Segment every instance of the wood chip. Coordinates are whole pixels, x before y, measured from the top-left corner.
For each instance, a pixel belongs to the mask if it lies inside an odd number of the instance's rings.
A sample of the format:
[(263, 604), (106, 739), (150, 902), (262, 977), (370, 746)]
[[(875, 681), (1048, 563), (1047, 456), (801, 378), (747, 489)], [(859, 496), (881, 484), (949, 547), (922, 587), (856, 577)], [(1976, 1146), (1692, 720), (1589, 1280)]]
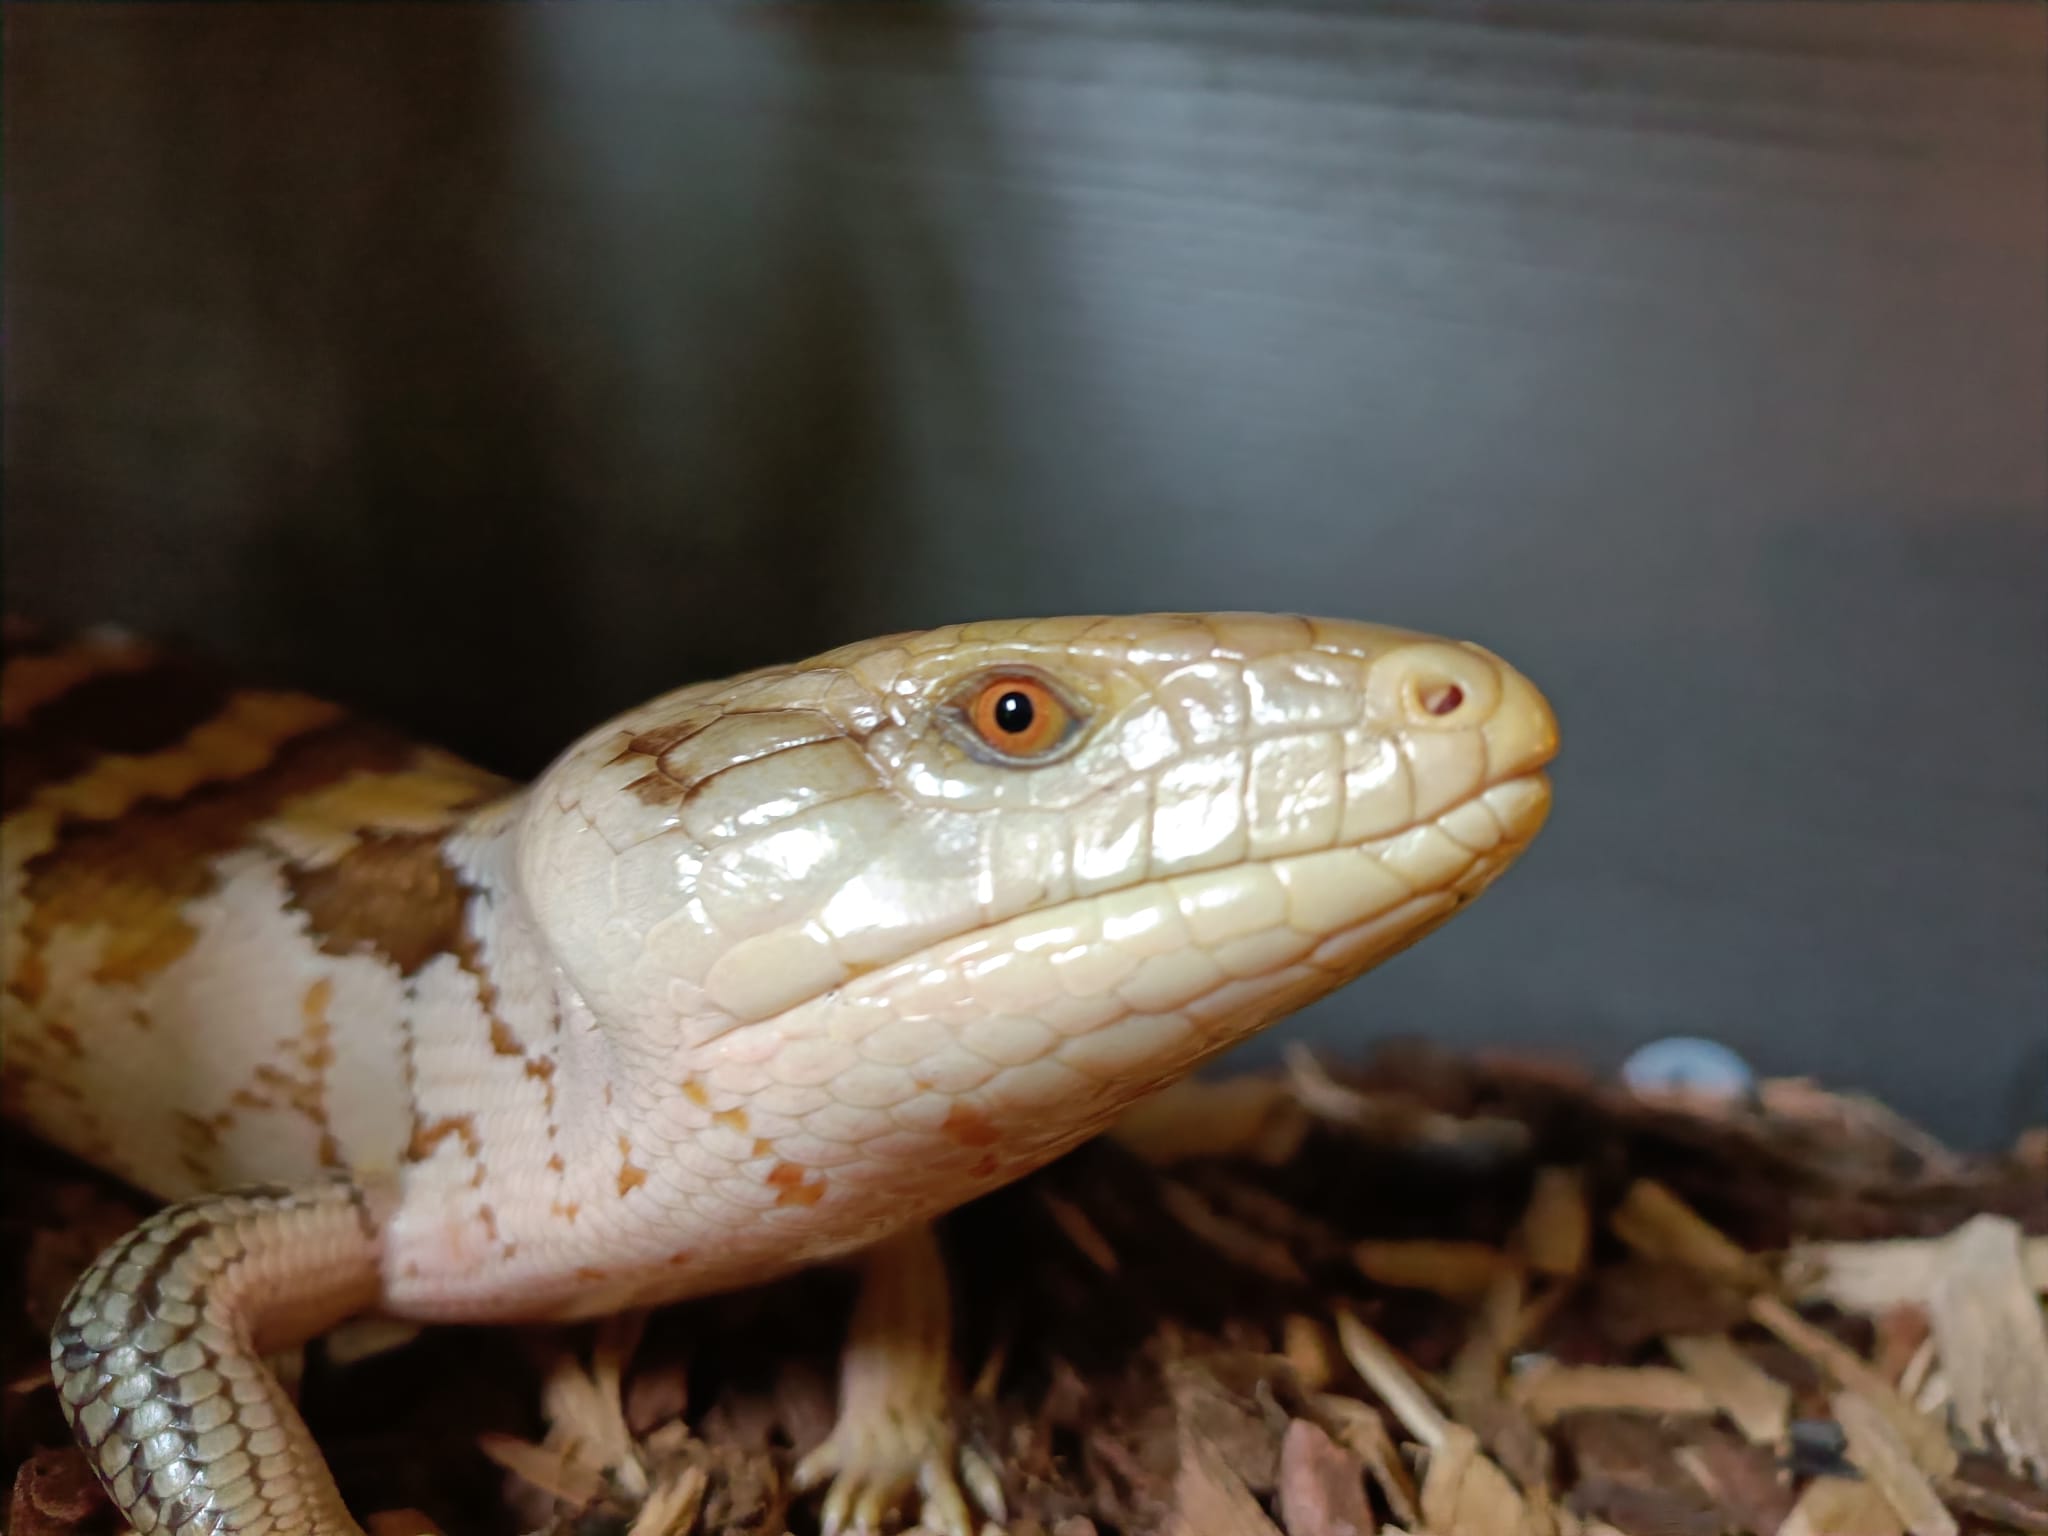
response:
[(1611, 1481), (1597, 1477), (1582, 1477), (1574, 1487), (1567, 1503), (1571, 1511), (1590, 1518), (1590, 1522), (1634, 1536), (1723, 1536), (1725, 1521), (1700, 1490), (1689, 1485), (1681, 1490)]
[(1283, 1054), (1297, 1098), (1312, 1115), (1352, 1129), (1368, 1139), (1442, 1154), (1459, 1161), (1486, 1164), (1508, 1161), (1526, 1154), (1531, 1140), (1530, 1127), (1516, 1120), (1491, 1117), (1460, 1118), (1431, 1109), (1407, 1094), (1367, 1093), (1337, 1082), (1307, 1048), (1291, 1044)]
[(692, 1465), (656, 1484), (631, 1525), (627, 1536), (684, 1536), (695, 1525), (702, 1506), (708, 1479), (704, 1467)]
[(1944, 1144), (1885, 1105), (1860, 1093), (1825, 1090), (1807, 1078), (1767, 1079), (1758, 1086), (1758, 1099), (1768, 1111), (1789, 1120), (1802, 1120), (1832, 1132), (1839, 1139), (1875, 1137), (1916, 1157), (1930, 1176), (1951, 1177), (1966, 1165), (1962, 1157)]
[(1922, 1472), (1937, 1478), (1952, 1474), (1957, 1464), (1957, 1452), (1940, 1426), (1916, 1409), (1878, 1373), (1837, 1340), (1801, 1318), (1776, 1297), (1758, 1296), (1751, 1301), (1751, 1315), (1760, 1323), (1846, 1389), (1868, 1400), (1885, 1418)]
[(1104, 1274), (1117, 1274), (1121, 1266), (1114, 1248), (1079, 1206), (1043, 1187), (1037, 1191), (1039, 1200), (1069, 1241)]
[(1306, 1420), (1296, 1419), (1289, 1424), (1282, 1441), (1277, 1492), (1278, 1511), (1287, 1536), (1369, 1536), (1374, 1524), (1364, 1486), (1364, 1466), (1357, 1454), (1335, 1442), (1322, 1428)]
[[(1472, 1315), (1467, 1338), (1439, 1382), (1440, 1394), (1453, 1416), (1475, 1432), (1488, 1453), (1540, 1507), (1549, 1498), (1555, 1462), (1549, 1442), (1524, 1408), (1504, 1394), (1502, 1379), (1507, 1359), (1524, 1334), (1531, 1310), (1524, 1305), (1521, 1274), (1511, 1271), (1501, 1276)], [(1535, 1513), (1540, 1522), (1548, 1512), (1539, 1507)]]
[[(1358, 1536), (1376, 1520), (1418, 1536), (1698, 1536), (1973, 1531), (2048, 1536), (2048, 1484), (2022, 1474), (2039, 1459), (2040, 1301), (2048, 1227), (2048, 1165), (1972, 1157), (1955, 1178), (1932, 1180), (1892, 1133), (1810, 1094), (1796, 1126), (1759, 1107), (1719, 1119), (1653, 1113), (1591, 1077), (1413, 1052), (1383, 1057), (1339, 1083), (1309, 1070), (1189, 1101), (1136, 1140), (1176, 1172), (1100, 1140), (946, 1218), (966, 1389), (957, 1394), (957, 1476), (992, 1528), (1059, 1536), (1145, 1531), (1210, 1536)], [(429, 1519), (455, 1531), (680, 1536), (815, 1529), (819, 1499), (789, 1487), (790, 1466), (835, 1424), (847, 1278), (820, 1270), (742, 1295), (705, 1298), (637, 1339), (637, 1323), (524, 1330), (517, 1346), (451, 1330), (369, 1367), (309, 1372), (306, 1397), (338, 1475), (374, 1508), (374, 1536), (425, 1536)], [(9, 1536), (96, 1536), (111, 1516), (76, 1450), (15, 1475)], [(37, 1183), (0, 1179), (0, 1269), (33, 1267), (38, 1232), (70, 1219), (61, 1160)], [(46, 1372), (1, 1400), (10, 1446), (62, 1445)], [(1506, 1162), (1472, 1117), (1480, 1109), (1513, 1126), (1524, 1147)], [(1733, 1237), (1779, 1249), (1802, 1238), (1899, 1236), (1913, 1242), (1808, 1243), (1784, 1262)], [(1264, 1161), (1267, 1131), (1293, 1124), (1286, 1167)], [(475, 1436), (532, 1423), (540, 1396), (545, 1440)], [(1222, 1151), (1204, 1105), (1239, 1122)], [(1956, 1413), (1986, 1447), (1966, 1450)]]
[(1665, 1349), (1685, 1372), (1701, 1386), (1709, 1400), (1734, 1422), (1748, 1440), (1761, 1445), (1775, 1445), (1785, 1437), (1793, 1399), (1789, 1387), (1773, 1378), (1724, 1335), (1671, 1336), (1664, 1340)]
[(1955, 1477), (1938, 1480), (1938, 1489), (1952, 1510), (2031, 1536), (2048, 1536), (2048, 1485), (2017, 1477), (2000, 1463), (1980, 1456), (1967, 1457)]
[(1540, 1425), (1549, 1425), (1569, 1413), (1604, 1410), (1663, 1415), (1712, 1415), (1717, 1406), (1701, 1383), (1683, 1371), (1664, 1367), (1612, 1367), (1539, 1364), (1519, 1373), (1511, 1383), (1508, 1395)]
[(1497, 1277), (1473, 1312), (1469, 1331), (1442, 1382), (1444, 1397), (1453, 1404), (1496, 1398), (1507, 1359), (1525, 1334), (1522, 1275), (1516, 1270), (1507, 1270)]
[(1924, 1308), (1916, 1305), (1903, 1305), (1890, 1308), (1872, 1318), (1876, 1339), (1872, 1360), (1873, 1367), (1909, 1398), (1917, 1392), (1935, 1363), (1935, 1349), (1931, 1334), (1931, 1323)]
[(1795, 1501), (1788, 1476), (1778, 1463), (1775, 1451), (1710, 1426), (1688, 1437), (1688, 1443), (1674, 1449), (1673, 1457), (1698, 1486), (1705, 1490), (1723, 1512), (1727, 1529), (1744, 1531), (1776, 1531), (1790, 1513)]
[(487, 1458), (514, 1475), (573, 1508), (581, 1508), (597, 1500), (606, 1490), (602, 1474), (573, 1455), (574, 1447), (543, 1447), (507, 1434), (485, 1433), (477, 1438), (477, 1446)]
[(1504, 1472), (1482, 1453), (1477, 1437), (1463, 1425), (1447, 1425), (1439, 1445), (1432, 1448), (1420, 1495), (1421, 1514), (1427, 1530), (1459, 1536), (1526, 1536), (1537, 1529), (1522, 1498)]
[(1159, 1191), (1161, 1204), (1182, 1226), (1244, 1267), (1286, 1284), (1306, 1284), (1308, 1278), (1286, 1244), (1218, 1212), (1202, 1195), (1184, 1183), (1162, 1179)]
[(1885, 1499), (1870, 1484), (1846, 1478), (1820, 1477), (1811, 1481), (1776, 1536), (1904, 1536), (1904, 1527)]
[(1284, 1536), (1267, 1516), (1246, 1485), (1215, 1447), (1198, 1437), (1183, 1436), (1181, 1461), (1174, 1483), (1174, 1507), (1168, 1530), (1175, 1536)]
[(1848, 1459), (1882, 1495), (1912, 1536), (1956, 1536), (1958, 1526), (1881, 1411), (1853, 1392), (1839, 1392), (1831, 1400), (1831, 1408), (1846, 1437)]
[(1419, 1496), (1405, 1464), (1401, 1459), (1381, 1414), (1369, 1405), (1353, 1398), (1332, 1394), (1314, 1394), (1309, 1404), (1322, 1418), (1340, 1444), (1358, 1456), (1398, 1521), (1410, 1527), (1420, 1524)]
[(1559, 1278), (1575, 1277), (1585, 1270), (1591, 1250), (1592, 1223), (1583, 1173), (1577, 1169), (1549, 1166), (1538, 1170), (1518, 1234), (1521, 1252), (1534, 1271)]
[(2019, 1228), (2008, 1219), (1986, 1215), (1972, 1219), (1950, 1236), (1929, 1301), (1929, 1312), (1939, 1361), (1961, 1433), (1975, 1446), (1998, 1450), (2014, 1470), (2048, 1481), (2048, 1326), (2022, 1269)]
[(108, 1511), (108, 1502), (92, 1468), (80, 1450), (69, 1445), (36, 1451), (17, 1468), (4, 1527), (10, 1536), (68, 1536), (88, 1520), (98, 1524)]
[(1332, 1342), (1326, 1329), (1314, 1318), (1296, 1312), (1285, 1319), (1282, 1331), (1282, 1353), (1288, 1361), (1302, 1387), (1309, 1392), (1321, 1392), (1331, 1384), (1336, 1368)]
[(1412, 1438), (1434, 1451), (1444, 1444), (1449, 1422), (1383, 1339), (1346, 1308), (1339, 1308), (1336, 1315), (1340, 1345), (1348, 1360)]
[(1673, 1263), (1746, 1290), (1765, 1290), (1773, 1280), (1767, 1266), (1728, 1238), (1661, 1183), (1651, 1179), (1636, 1179), (1609, 1218), (1615, 1235), (1642, 1256), (1655, 1262)]
[(1511, 1274), (1518, 1268), (1515, 1260), (1503, 1250), (1479, 1243), (1431, 1241), (1367, 1241), (1355, 1244), (1351, 1254), (1360, 1272), (1376, 1283), (1394, 1288), (1420, 1290), (1456, 1301), (1472, 1301), (1484, 1295), (1504, 1274)]
[[(1845, 1311), (1873, 1315), (1904, 1305), (1925, 1304), (1945, 1263), (1948, 1239), (1897, 1239), (1879, 1242), (1794, 1244), (1788, 1251), (1781, 1269), (1781, 1281), (1795, 1300), (1826, 1300)], [(2028, 1286), (2037, 1294), (2048, 1295), (2048, 1237), (2031, 1237), (2021, 1243), (2021, 1261)]]
[(620, 1388), (624, 1356), (645, 1317), (602, 1320), (592, 1373), (586, 1371), (566, 1350), (557, 1354), (542, 1386), (542, 1410), (549, 1427), (545, 1445), (551, 1450), (559, 1449), (588, 1470), (611, 1473), (630, 1497), (643, 1498), (650, 1486), (626, 1419)]
[(1190, 1159), (1244, 1155), (1271, 1167), (1292, 1160), (1309, 1126), (1309, 1117), (1286, 1077), (1249, 1074), (1223, 1079), (1184, 1079), (1136, 1102), (1116, 1121), (1111, 1134), (1138, 1156), (1159, 1167)]

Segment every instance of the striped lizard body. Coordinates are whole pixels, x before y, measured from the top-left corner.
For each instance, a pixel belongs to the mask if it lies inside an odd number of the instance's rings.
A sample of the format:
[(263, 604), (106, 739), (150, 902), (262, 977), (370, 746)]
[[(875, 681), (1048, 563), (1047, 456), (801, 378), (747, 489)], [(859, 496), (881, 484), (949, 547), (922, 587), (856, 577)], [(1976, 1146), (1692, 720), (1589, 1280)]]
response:
[(872, 1525), (916, 1480), (930, 1525), (965, 1530), (943, 1411), (944, 1298), (918, 1224), (1055, 1157), (1217, 1052), (1354, 977), (1443, 922), (1502, 872), (1543, 823), (1556, 726), (1536, 688), (1480, 648), (1357, 623), (1256, 615), (1154, 615), (983, 623), (888, 637), (670, 694), (595, 729), (522, 788), (299, 694), (234, 687), (115, 634), (63, 640), (11, 623), (0, 706), (5, 748), (3, 1106), (11, 1120), (173, 1204), (102, 1255), (66, 1304), (52, 1356), (66, 1411), (118, 1506), (142, 1532), (357, 1531), (310, 1438), (259, 1356), (364, 1311), (429, 1322), (570, 1319), (738, 1287), (863, 1250), (900, 1304), (862, 1302), (838, 1428), (798, 1476), (828, 1482), (827, 1527)]

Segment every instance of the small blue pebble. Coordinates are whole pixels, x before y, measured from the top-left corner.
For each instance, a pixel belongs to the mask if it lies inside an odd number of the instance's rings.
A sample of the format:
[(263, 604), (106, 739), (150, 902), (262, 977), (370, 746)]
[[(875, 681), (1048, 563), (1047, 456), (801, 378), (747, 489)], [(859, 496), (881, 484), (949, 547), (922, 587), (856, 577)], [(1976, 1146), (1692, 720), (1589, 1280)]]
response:
[(1741, 1056), (1719, 1042), (1697, 1037), (1672, 1037), (1645, 1045), (1632, 1054), (1622, 1068), (1622, 1078), (1635, 1091), (1653, 1093), (1685, 1092), (1734, 1099), (1749, 1097), (1756, 1083), (1755, 1073)]

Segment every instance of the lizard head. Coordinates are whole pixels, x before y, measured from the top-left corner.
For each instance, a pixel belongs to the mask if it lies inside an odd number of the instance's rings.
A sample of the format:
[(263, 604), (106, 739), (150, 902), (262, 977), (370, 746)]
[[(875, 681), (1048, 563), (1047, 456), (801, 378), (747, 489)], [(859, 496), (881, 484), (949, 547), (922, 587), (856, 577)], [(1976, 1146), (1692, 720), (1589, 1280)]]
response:
[(887, 637), (664, 697), (589, 734), (536, 782), (519, 831), (520, 886), (565, 978), (616, 1050), (688, 1093), (671, 1108), (681, 1138), (691, 1115), (744, 1106), (752, 1123), (732, 1148), (810, 1170), (849, 1198), (870, 1165), (924, 1169), (935, 1206), (1042, 1161), (1108, 1122), (1121, 1107), (1408, 946), (1470, 901), (1509, 865), (1544, 822), (1557, 728), (1543, 696), (1510, 666), (1478, 647), (1363, 624), (1258, 615), (1156, 615), (982, 623)]

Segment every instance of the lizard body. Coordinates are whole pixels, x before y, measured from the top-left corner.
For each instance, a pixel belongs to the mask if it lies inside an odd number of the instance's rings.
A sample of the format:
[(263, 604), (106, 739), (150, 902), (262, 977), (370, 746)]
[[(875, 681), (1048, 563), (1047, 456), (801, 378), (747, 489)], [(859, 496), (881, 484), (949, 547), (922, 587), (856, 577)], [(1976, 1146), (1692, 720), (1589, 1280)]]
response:
[[(1505, 663), (1478, 648), (1361, 624), (1250, 614), (990, 622), (885, 638), (669, 694), (593, 730), (523, 788), (298, 694), (232, 687), (116, 635), (64, 641), (12, 624), (0, 708), (5, 770), (2, 1105), (34, 1132), (175, 1205), (104, 1255), (68, 1303), (52, 1355), (69, 1414), (121, 1509), (143, 1531), (355, 1530), (304, 1430), (255, 1357), (365, 1309), (427, 1322), (578, 1318), (733, 1288), (873, 1247), (1062, 1153), (1151, 1091), (1419, 938), (1480, 892), (1538, 831), (1556, 728), (1542, 696)], [(839, 1446), (837, 1471), (856, 1476), (864, 1451)]]

